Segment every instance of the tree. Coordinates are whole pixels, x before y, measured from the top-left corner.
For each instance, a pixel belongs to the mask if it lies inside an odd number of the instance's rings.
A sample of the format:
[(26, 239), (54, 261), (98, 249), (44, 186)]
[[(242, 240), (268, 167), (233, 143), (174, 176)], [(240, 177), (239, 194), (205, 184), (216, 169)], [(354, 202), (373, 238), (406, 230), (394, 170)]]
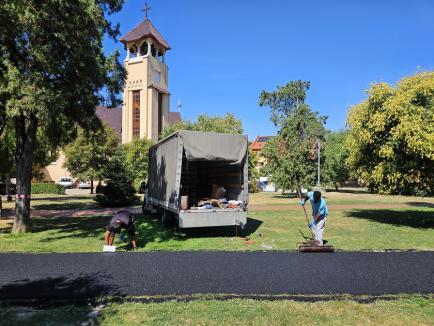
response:
[(237, 134), (243, 134), (242, 122), (233, 115), (233, 114), (227, 112), (225, 116), (209, 116), (205, 114), (199, 115), (196, 121), (181, 121), (173, 125), (166, 128), (163, 132), (160, 137), (162, 139), (179, 130), (188, 130), (210, 132), (224, 133)]
[(63, 166), (69, 170), (73, 176), (83, 180), (91, 180), (91, 192), (93, 195), (93, 180), (101, 180), (103, 177), (103, 172), (110, 159), (114, 154), (119, 144), (119, 137), (108, 125), (104, 125), (104, 128), (93, 132), (87, 132), (83, 129), (79, 129), (77, 137), (75, 141), (64, 148), (65, 161)]
[(123, 149), (122, 147), (118, 147), (115, 153), (110, 159), (102, 172), (102, 177), (106, 182), (106, 186), (102, 187), (102, 193), (97, 193), (95, 200), (103, 206), (124, 206), (129, 205), (136, 200), (135, 191), (134, 187), (131, 184), (133, 177), (131, 171), (127, 168), (124, 157)]
[(17, 186), (16, 213), (12, 232), (27, 232), (30, 226), (30, 199), (32, 166), (34, 162), (34, 153), (38, 130), (42, 130), (53, 147), (68, 143), (73, 138), (77, 124), (88, 130), (96, 130), (102, 126), (95, 113), (95, 106), (103, 100), (101, 91), (107, 95), (108, 105), (117, 105), (118, 99), (116, 94), (121, 91), (125, 74), (118, 62), (118, 51), (109, 57), (104, 56), (102, 41), (105, 34), (114, 39), (119, 33), (119, 26), (113, 26), (105, 16), (119, 11), (123, 4), (123, 0), (76, 1), (58, 0), (37, 1), (33, 0), (0, 1), (0, 129), (3, 119), (13, 122), (16, 142), (15, 157)]
[(134, 139), (132, 142), (122, 145), (123, 147), (124, 158), (126, 167), (132, 174), (132, 178), (138, 183), (142, 181), (147, 181), (148, 177), (148, 167), (149, 157), (148, 153), (149, 149), (153, 144), (152, 141), (142, 138), (144, 139)]
[(259, 100), (260, 107), (269, 107), (271, 110), (271, 120), (278, 129), (278, 135), (266, 144), (263, 150), (263, 155), (267, 160), (267, 164), (263, 169), (271, 176), (271, 180), (280, 188), (284, 190), (296, 189), (297, 193), (301, 195), (301, 185), (314, 185), (317, 165), (317, 139), (322, 137), (324, 133), (324, 126), (326, 118), (311, 110), (309, 106), (305, 103), (306, 93), (310, 87), (310, 82), (298, 80), (292, 81), (281, 87), (278, 86), (276, 91), (270, 92), (262, 91)]
[(257, 184), (259, 176), (259, 172), (256, 167), (257, 166), (258, 158), (258, 154), (254, 153), (251, 149), (249, 143), (248, 158), (248, 178), (249, 182), (248, 186), (249, 188), (249, 192), (253, 193), (257, 192)]
[(322, 179), (326, 182), (333, 183), (337, 191), (338, 189), (338, 182), (344, 181), (348, 180), (349, 176), (348, 168), (346, 165), (346, 161), (348, 157), (348, 150), (346, 146), (346, 143), (348, 135), (348, 131), (344, 130), (344, 131), (329, 132), (326, 134), (324, 147), (324, 165), (322, 169)]
[(368, 98), (350, 109), (347, 122), (350, 128), (348, 143), (349, 149), (349, 155), (347, 162), (351, 169), (354, 176), (366, 184), (371, 191), (377, 191), (384, 194), (409, 194), (430, 195), (434, 194), (434, 72), (422, 72), (410, 77), (402, 78), (394, 88), (386, 83), (377, 83), (372, 85), (368, 92)]

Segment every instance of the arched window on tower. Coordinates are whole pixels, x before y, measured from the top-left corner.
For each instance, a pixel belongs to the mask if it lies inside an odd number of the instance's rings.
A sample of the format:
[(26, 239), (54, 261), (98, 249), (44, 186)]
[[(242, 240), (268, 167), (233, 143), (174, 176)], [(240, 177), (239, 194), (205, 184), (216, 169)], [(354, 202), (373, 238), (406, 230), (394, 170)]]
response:
[(137, 47), (135, 46), (131, 46), (129, 49), (130, 54), (130, 58), (136, 58), (138, 55), (137, 51)]
[(145, 56), (147, 54), (148, 48), (148, 43), (145, 41), (140, 47), (140, 54), (141, 56)]
[(151, 48), (151, 55), (154, 57), (156, 57), (156, 52), (157, 52), (155, 47), (152, 43)]

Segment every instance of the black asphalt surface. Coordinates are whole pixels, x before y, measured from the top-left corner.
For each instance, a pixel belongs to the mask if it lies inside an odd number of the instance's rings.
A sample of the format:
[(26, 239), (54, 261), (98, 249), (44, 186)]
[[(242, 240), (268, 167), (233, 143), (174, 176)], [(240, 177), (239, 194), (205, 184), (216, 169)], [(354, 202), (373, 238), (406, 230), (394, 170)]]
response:
[(39, 299), (59, 300), (94, 298), (102, 296), (131, 296), (211, 294), (260, 295), (296, 294), (315, 295), (338, 295), (343, 294), (364, 295), (415, 294), (434, 294), (434, 252), (340, 252), (329, 254), (319, 253), (271, 252), (197, 252), (101, 253), (53, 254), (0, 254), (0, 301)]

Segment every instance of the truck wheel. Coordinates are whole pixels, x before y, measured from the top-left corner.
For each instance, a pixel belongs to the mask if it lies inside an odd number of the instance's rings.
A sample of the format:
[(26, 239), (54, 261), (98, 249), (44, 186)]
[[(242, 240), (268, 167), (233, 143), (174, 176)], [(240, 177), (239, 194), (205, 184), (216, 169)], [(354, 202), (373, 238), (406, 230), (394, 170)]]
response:
[(174, 214), (171, 212), (167, 210), (163, 210), (161, 217), (161, 222), (163, 226), (168, 227), (173, 225), (174, 221)]

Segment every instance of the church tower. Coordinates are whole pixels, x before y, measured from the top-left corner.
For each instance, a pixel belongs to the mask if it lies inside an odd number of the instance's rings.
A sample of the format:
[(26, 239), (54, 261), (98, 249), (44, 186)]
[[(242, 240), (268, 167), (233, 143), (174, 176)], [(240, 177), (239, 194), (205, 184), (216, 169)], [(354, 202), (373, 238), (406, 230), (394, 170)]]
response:
[(147, 16), (147, 12), (150, 8), (146, 5), (145, 10), (146, 14), (145, 19), (123, 37), (119, 40), (126, 46), (127, 54), (124, 64), (128, 75), (125, 85), (124, 91), (122, 117), (122, 143), (127, 143), (131, 141), (135, 138), (145, 138), (156, 141), (159, 135), (169, 122), (169, 98), (170, 94), (168, 90), (168, 68), (165, 62), (165, 54), (167, 50), (170, 50), (170, 46), (149, 20)]

